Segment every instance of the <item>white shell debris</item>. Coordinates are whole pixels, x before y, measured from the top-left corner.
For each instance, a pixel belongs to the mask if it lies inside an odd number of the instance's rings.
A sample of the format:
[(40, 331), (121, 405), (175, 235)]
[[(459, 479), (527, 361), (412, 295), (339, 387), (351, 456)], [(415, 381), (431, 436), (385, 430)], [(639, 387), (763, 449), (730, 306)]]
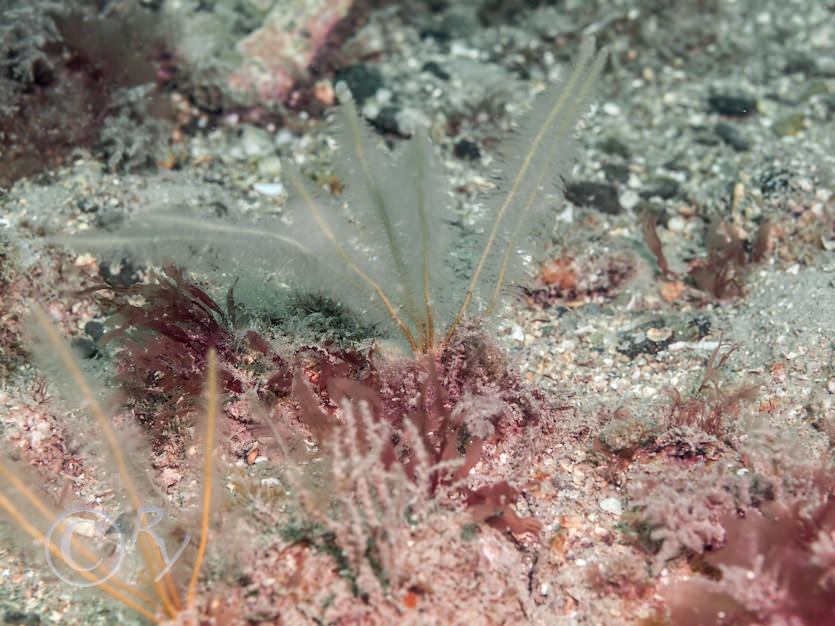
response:
[(280, 196), (284, 191), (284, 186), (280, 183), (253, 183), (252, 187), (255, 191), (268, 196)]
[(622, 504), (619, 498), (613, 497), (609, 497), (599, 502), (600, 508), (609, 513), (618, 516), (622, 515)]

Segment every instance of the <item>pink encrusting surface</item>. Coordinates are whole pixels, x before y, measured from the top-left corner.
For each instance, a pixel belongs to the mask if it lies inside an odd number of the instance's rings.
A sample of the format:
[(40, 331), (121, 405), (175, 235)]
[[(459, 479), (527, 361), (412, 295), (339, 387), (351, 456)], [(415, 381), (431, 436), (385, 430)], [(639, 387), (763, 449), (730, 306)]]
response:
[(346, 15), (354, 0), (296, 0), (292, 2), (283, 2), (276, 6), (266, 18), (263, 26), (238, 42), (236, 49), (244, 58), (242, 67), (229, 75), (229, 83), (232, 88), (241, 91), (254, 91), (263, 100), (286, 100), (297, 80), (305, 76), (306, 70), (334, 28)]

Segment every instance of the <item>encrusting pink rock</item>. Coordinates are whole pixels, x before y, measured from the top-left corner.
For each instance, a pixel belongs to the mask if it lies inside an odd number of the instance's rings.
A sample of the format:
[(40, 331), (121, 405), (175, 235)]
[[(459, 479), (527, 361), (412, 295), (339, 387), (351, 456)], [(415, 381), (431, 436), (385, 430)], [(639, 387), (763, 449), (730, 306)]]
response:
[(285, 1), (274, 8), (267, 16), (263, 26), (238, 42), (236, 49), (244, 58), (243, 66), (229, 75), (229, 84), (234, 90), (255, 92), (263, 101), (285, 101), (291, 94), (294, 84), (305, 77), (309, 66), (338, 23), (345, 18), (354, 0), (296, 0), (289, 9)]

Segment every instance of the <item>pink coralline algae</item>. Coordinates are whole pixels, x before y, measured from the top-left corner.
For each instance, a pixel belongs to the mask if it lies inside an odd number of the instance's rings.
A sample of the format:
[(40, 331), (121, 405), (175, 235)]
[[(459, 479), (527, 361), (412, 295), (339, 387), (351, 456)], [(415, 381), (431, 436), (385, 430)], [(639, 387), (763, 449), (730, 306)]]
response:
[(229, 75), (229, 84), (235, 90), (255, 93), (264, 101), (287, 101), (295, 83), (306, 76), (308, 68), (323, 44), (325, 44), (337, 24), (346, 17), (354, 0), (294, 0), (290, 2), (281, 2), (268, 14), (263, 26), (238, 42), (236, 48), (243, 58), (243, 66)]

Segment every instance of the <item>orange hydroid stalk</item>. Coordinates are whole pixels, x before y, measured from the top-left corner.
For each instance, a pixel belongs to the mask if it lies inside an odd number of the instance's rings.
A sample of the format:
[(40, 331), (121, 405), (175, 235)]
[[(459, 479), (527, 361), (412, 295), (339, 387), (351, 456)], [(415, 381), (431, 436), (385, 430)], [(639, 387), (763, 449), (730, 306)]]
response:
[[(25, 498), (44, 519), (51, 522), (60, 516), (53, 510), (40, 499), (35, 494), (12, 469), (0, 461), (0, 475)], [(132, 608), (135, 608), (134, 604), (127, 603), (121, 596), (111, 592), (110, 585), (116, 587), (126, 593), (133, 595), (136, 600), (143, 602), (149, 606), (156, 608), (154, 600), (117, 577), (111, 575), (108, 579), (108, 583), (97, 585), (110, 594)], [(25, 531), (43, 544), (47, 543), (45, 537), (26, 517), (21, 511), (0, 493), (0, 505)], [(98, 561), (97, 557), (82, 544), (77, 541), (73, 533), (70, 537), (70, 544), (73, 550), (86, 558), (91, 564)], [(92, 571), (97, 571), (103, 565), (99, 565), (93, 570), (82, 570), (90, 582), (95, 579), (92, 575)], [(65, 529), (63, 521), (55, 527), (63, 532)], [(50, 544), (48, 549), (55, 554), (55, 547)]]
[[(61, 551), (38, 530), (11, 501), (7, 499), (4, 495), (0, 494), (0, 507), (27, 533), (57, 557), (63, 558)], [(162, 623), (150, 610), (141, 605), (134, 599), (124, 595), (107, 582), (96, 583), (96, 586), (130, 608), (156, 623)], [(77, 572), (92, 582), (100, 580), (93, 572), (85, 569), (81, 569)], [(144, 599), (148, 599), (120, 581), (118, 586)], [(44, 506), (26, 487), (23, 492), (30, 501), (37, 501), (40, 506)]]
[(196, 562), (193, 569), (188, 591), (188, 609), (193, 611), (195, 603), (195, 591), (197, 580), (207, 546), (211, 498), (213, 459), (212, 453), (218, 401), (217, 366), (217, 353), (214, 347), (209, 349), (208, 358), (206, 393), (206, 414), (207, 426), (205, 448), (205, 457), (203, 479), (203, 494), (201, 528), (201, 535)]
[[(36, 323), (83, 398), (88, 409), (95, 419), (109, 447), (132, 506), (137, 511), (141, 511), (141, 503), (135, 486), (131, 478), (123, 452), (110, 423), (100, 403), (70, 351), (60, 337), (45, 311), (36, 305), (31, 309)], [(164, 574), (165, 586), (157, 579), (157, 574), (163, 570), (164, 561), (157, 545), (144, 534), (139, 540), (144, 560), (153, 580), (153, 586), (168, 616), (173, 617), (182, 609), (175, 587), (168, 571)]]

